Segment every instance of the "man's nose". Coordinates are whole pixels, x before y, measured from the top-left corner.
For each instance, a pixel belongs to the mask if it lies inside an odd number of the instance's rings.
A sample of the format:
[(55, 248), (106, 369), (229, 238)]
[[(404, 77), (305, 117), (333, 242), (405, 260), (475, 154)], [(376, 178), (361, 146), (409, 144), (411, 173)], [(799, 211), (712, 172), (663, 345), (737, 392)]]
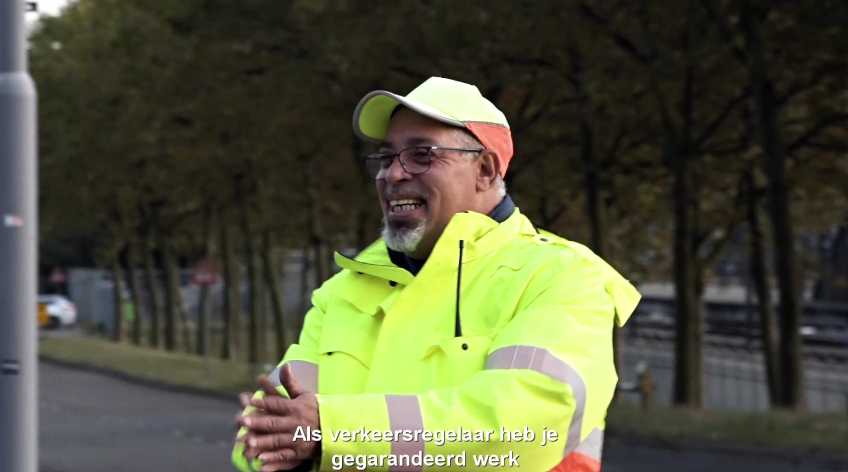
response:
[(400, 157), (396, 157), (385, 171), (385, 179), (388, 183), (392, 184), (410, 179), (412, 175), (408, 174), (401, 164)]

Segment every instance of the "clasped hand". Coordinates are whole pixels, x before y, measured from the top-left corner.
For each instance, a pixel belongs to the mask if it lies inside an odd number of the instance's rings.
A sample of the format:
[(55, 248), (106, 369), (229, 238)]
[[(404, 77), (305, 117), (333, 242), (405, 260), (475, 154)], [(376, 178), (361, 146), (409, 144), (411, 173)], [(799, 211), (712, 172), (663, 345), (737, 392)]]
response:
[(285, 364), (280, 371), (280, 383), (284, 387), (290, 398), (281, 395), (265, 374), (259, 377), (259, 386), (264, 392), (264, 398), (254, 398), (248, 393), (242, 393), (239, 398), (243, 407), (253, 406), (257, 410), (247, 414), (238, 413), (235, 420), (235, 429), (247, 428), (248, 432), (236, 438), (236, 442), (242, 442), (246, 444), (244, 456), (250, 462), (258, 458), (263, 464), (259, 472), (273, 472), (294, 469), (305, 461), (320, 458), (320, 441), (294, 441), (295, 433), (298, 427), (320, 430), (317, 399), (315, 394), (302, 387), (293, 376), (289, 365)]

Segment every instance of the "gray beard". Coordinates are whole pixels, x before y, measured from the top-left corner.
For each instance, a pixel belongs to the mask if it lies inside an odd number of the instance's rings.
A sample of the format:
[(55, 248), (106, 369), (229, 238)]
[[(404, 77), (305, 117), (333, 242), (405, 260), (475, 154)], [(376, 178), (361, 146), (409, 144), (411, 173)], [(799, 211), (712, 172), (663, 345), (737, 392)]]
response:
[(408, 254), (414, 252), (423, 237), (427, 223), (426, 219), (421, 220), (415, 227), (391, 227), (384, 216), (383, 223), (382, 238), (389, 249)]

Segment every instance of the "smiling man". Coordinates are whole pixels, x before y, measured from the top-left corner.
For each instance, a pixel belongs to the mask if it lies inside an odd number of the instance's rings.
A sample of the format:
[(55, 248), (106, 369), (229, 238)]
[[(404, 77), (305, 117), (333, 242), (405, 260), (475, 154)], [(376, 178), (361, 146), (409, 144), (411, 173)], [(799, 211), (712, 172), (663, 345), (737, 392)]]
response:
[(433, 470), (446, 467), (479, 470), (508, 465), (532, 471), (597, 472), (600, 468), (605, 416), (618, 379), (613, 360), (612, 329), (625, 323), (641, 297), (630, 283), (586, 247), (537, 229), (507, 195), (503, 179), (513, 154), (512, 136), (505, 116), (472, 85), (433, 76), (405, 97), (381, 90), (365, 95), (353, 114), (356, 134), (378, 146), (363, 162), (375, 181), (385, 223), (382, 237), (351, 260), (336, 253), (336, 262), (343, 269), (315, 291), (299, 342), (290, 347), (276, 371), (260, 378), (260, 391), (242, 395), (243, 412), (236, 416), (238, 434), (232, 460), (240, 470)]
[[(501, 158), (508, 150), (486, 150), (484, 145), (467, 130), (449, 126), (402, 105), (395, 108), (384, 140), (379, 147), (379, 152), (366, 157), (366, 166), (377, 183), (377, 190), (384, 216), (382, 239), (398, 263), (417, 269), (421, 267), (444, 229), (456, 214), (471, 211), (487, 215), (501, 203), (511, 208), (504, 216), (511, 214), (512, 201), (507, 199), (501, 173), (506, 170), (506, 164)], [(506, 127), (501, 132), (509, 132)]]

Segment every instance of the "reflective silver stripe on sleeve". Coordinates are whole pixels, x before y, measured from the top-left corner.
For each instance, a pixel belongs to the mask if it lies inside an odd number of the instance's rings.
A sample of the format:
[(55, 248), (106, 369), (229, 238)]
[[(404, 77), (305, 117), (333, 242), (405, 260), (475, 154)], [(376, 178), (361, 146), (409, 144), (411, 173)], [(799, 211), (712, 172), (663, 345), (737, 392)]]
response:
[[(423, 431), (423, 419), (417, 395), (385, 395), (389, 418), (390, 430), (395, 431), (400, 430)], [(412, 457), (418, 453), (425, 451), (425, 444), (420, 433), (413, 433), (417, 441), (409, 442), (403, 441), (402, 436), (391, 444), (391, 454), (397, 457), (398, 466), (390, 468), (390, 472), (418, 472), (422, 470), (422, 466), (412, 466)]]
[(580, 442), (582, 423), (586, 402), (586, 386), (584, 380), (575, 369), (555, 356), (547, 349), (524, 345), (514, 345), (500, 348), (491, 353), (486, 360), (484, 368), (488, 370), (495, 369), (523, 369), (535, 371), (570, 386), (572, 390), (575, 403), (574, 411), (569, 428), (564, 455), (567, 455), (575, 449)]
[[(312, 392), (318, 393), (318, 365), (311, 362), (299, 360), (293, 360), (285, 362), (291, 366), (291, 371), (294, 377), (303, 387)], [(280, 379), (282, 364), (269, 373), (269, 380), (276, 386), (281, 386)]]
[(604, 436), (604, 432), (602, 429), (595, 427), (584, 440), (577, 445), (573, 452), (579, 453), (590, 457), (599, 461), (600, 462), (602, 457)]

